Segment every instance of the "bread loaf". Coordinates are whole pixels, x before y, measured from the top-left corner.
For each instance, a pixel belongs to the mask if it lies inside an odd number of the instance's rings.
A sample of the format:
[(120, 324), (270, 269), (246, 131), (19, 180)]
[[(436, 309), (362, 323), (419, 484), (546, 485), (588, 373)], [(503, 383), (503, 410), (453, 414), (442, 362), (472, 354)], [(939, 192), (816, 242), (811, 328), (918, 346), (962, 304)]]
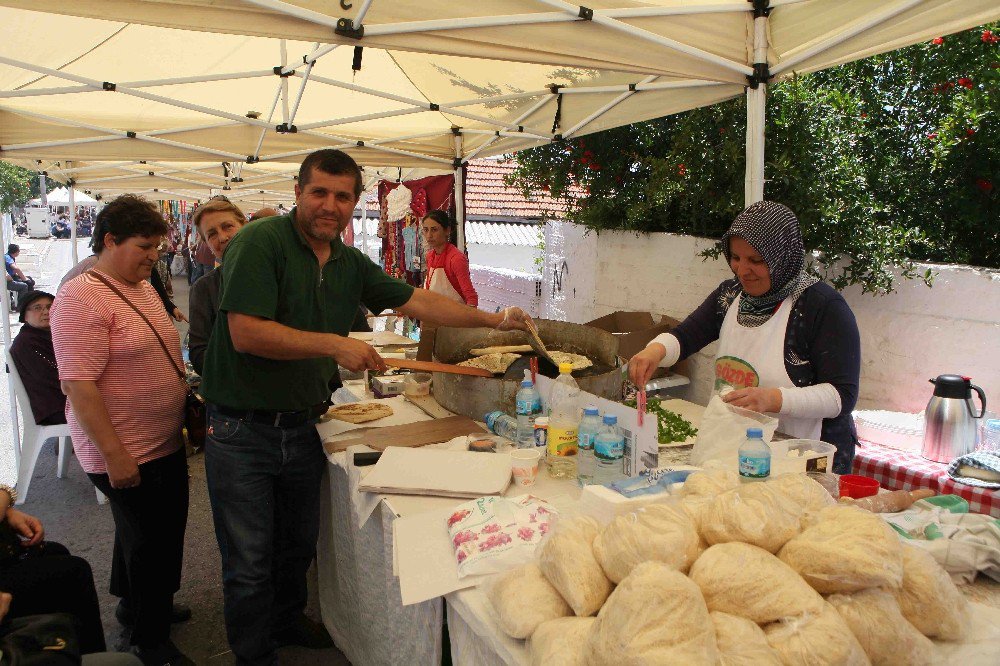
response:
[(554, 619), (572, 615), (573, 611), (558, 592), (548, 581), (537, 564), (531, 563), (500, 575), (494, 583), (486, 588), (487, 596), (498, 616), (500, 628), (508, 635), (514, 638), (521, 639), (529, 637), (541, 623)]

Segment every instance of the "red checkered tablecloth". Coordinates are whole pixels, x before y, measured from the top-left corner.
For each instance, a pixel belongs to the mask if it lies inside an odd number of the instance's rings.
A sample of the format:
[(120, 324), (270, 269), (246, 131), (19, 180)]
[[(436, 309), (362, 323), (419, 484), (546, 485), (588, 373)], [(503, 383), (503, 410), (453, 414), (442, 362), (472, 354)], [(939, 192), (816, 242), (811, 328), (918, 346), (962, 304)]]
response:
[(926, 460), (918, 454), (885, 447), (871, 442), (861, 441), (856, 451), (852, 472), (876, 479), (882, 487), (891, 490), (913, 490), (921, 488), (930, 488), (941, 494), (952, 494), (961, 496), (969, 502), (971, 511), (990, 515), (1000, 519), (1000, 492), (955, 482), (947, 473), (947, 465)]

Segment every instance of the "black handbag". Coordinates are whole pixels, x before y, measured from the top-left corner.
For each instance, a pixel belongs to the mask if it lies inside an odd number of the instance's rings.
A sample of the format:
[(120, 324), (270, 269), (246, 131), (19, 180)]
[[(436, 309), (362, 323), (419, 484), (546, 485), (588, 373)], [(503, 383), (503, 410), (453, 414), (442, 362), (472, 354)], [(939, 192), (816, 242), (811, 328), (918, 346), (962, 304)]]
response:
[(71, 615), (63, 613), (54, 613), (28, 616), (13, 619), (0, 625), (0, 666), (65, 666), (81, 664), (81, 656), (76, 627), (76, 621)]
[[(185, 401), (184, 414), (184, 425), (191, 446), (197, 450), (204, 447), (207, 427), (206, 421), (207, 417), (205, 404), (202, 398), (188, 385)], [(174, 360), (165, 342), (150, 321), (120, 290), (97, 271), (90, 270), (85, 273), (91, 275), (101, 281), (137, 313), (147, 324), (159, 342), (164, 352), (170, 360), (182, 381), (186, 383), (186, 373)]]

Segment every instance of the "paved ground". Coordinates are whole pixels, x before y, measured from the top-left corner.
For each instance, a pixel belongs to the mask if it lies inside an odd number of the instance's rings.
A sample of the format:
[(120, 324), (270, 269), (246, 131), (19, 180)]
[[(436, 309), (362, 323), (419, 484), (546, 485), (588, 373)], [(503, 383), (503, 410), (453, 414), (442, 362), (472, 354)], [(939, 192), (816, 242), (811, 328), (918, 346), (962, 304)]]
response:
[[(108, 506), (97, 505), (93, 487), (75, 460), (71, 460), (66, 478), (56, 479), (56, 457), (53, 439), (39, 455), (27, 501), (21, 509), (43, 520), (47, 539), (63, 543), (74, 553), (87, 559), (92, 566), (100, 598), (104, 625), (110, 649), (121, 649), (124, 639), (121, 628), (112, 615), (118, 599), (107, 593), (113, 537), (113, 522)], [(174, 628), (172, 636), (177, 645), (197, 663), (213, 666), (234, 663), (226, 640), (222, 611), (222, 596), (219, 554), (214, 536), (205, 480), (203, 455), (196, 455), (188, 459), (191, 473), (190, 509), (185, 544), (183, 581), (177, 600), (191, 606), (194, 614), (192, 621)], [(21, 261), (27, 274), (35, 276), (39, 287), (53, 289), (72, 264), (69, 240), (34, 241), (16, 239), (23, 249)], [(2, 413), (0, 420), (0, 481), (13, 484), (13, 438), (9, 412), (6, 382), (0, 382)], [(308, 666), (315, 664), (341, 665), (349, 663), (337, 649), (312, 651), (296, 648), (285, 648), (279, 652), (281, 663)], [(175, 303), (186, 313), (188, 290), (185, 277), (175, 277)], [(308, 615), (319, 618), (318, 604), (315, 597), (316, 573), (311, 571)], [(90, 254), (85, 241), (81, 241), (80, 259)], [(182, 340), (187, 327), (181, 324)]]

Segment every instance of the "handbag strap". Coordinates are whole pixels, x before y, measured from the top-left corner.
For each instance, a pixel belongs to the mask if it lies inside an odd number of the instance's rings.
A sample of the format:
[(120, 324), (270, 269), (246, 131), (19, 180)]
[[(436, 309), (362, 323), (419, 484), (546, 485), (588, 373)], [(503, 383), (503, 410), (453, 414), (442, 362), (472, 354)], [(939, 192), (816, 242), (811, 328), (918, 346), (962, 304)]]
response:
[(102, 282), (118, 296), (142, 318), (154, 334), (161, 346), (164, 352), (178, 373), (180, 379), (186, 381), (186, 375), (174, 359), (169, 350), (165, 342), (149, 319), (113, 284), (104, 276), (98, 272), (93, 270), (89, 270), (84, 273), (94, 277)]

